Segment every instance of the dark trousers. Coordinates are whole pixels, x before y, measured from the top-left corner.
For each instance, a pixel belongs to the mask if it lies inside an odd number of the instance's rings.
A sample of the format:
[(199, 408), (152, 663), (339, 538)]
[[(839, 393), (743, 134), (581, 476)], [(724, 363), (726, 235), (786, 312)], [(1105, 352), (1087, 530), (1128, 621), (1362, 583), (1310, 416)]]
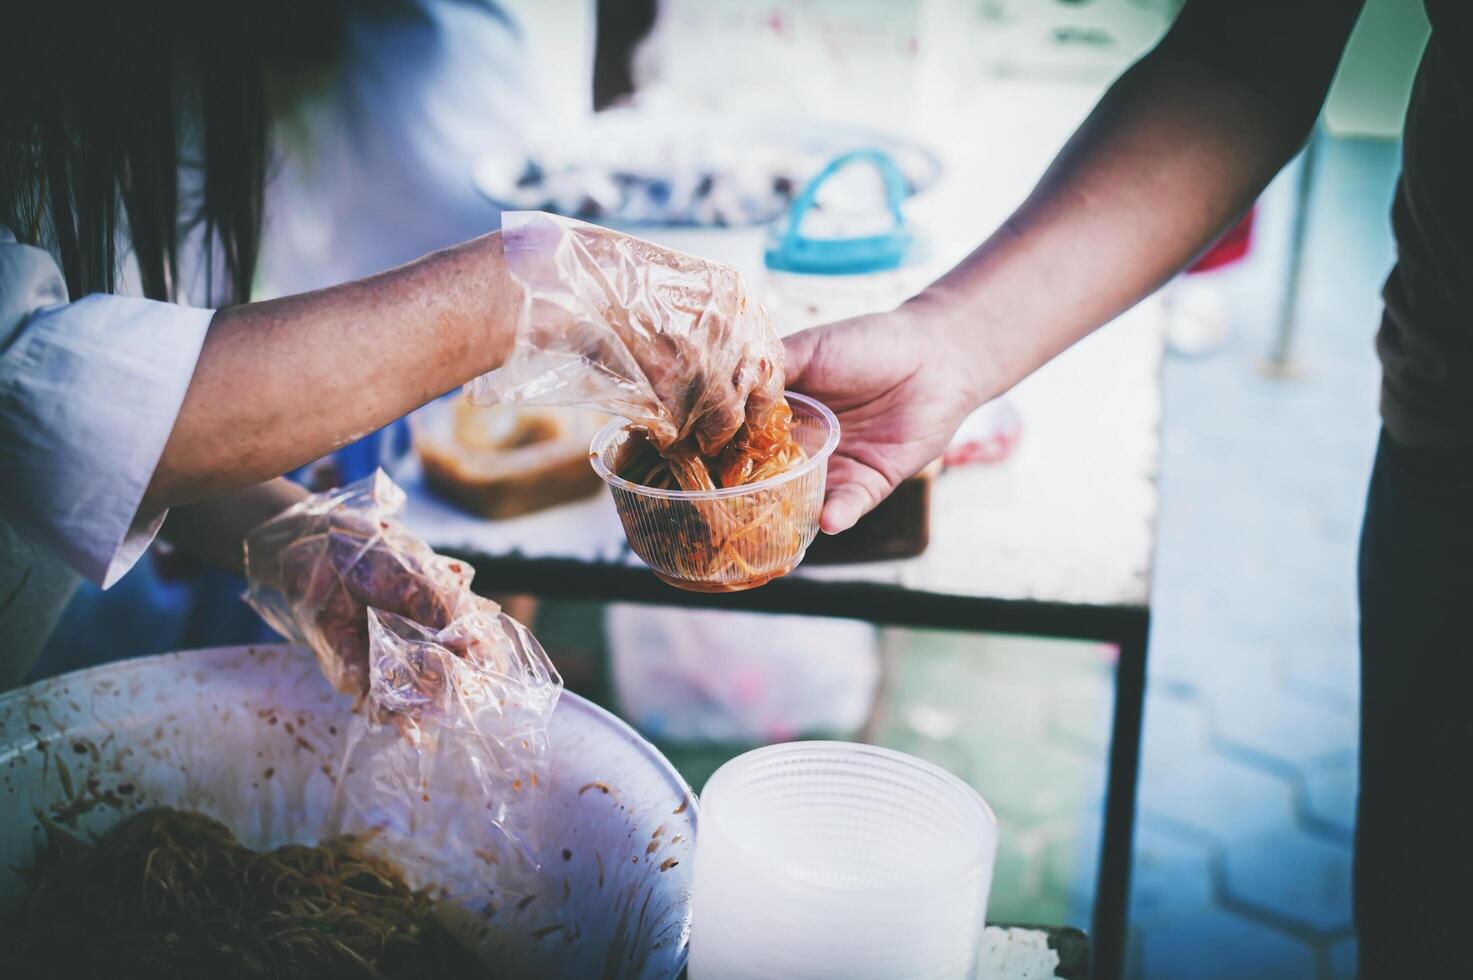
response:
[(1360, 781), (1355, 848), (1355, 910), (1363, 979), (1473, 977), (1473, 453), (1411, 449), (1382, 434), (1371, 482), (1360, 550), (1361, 720)]

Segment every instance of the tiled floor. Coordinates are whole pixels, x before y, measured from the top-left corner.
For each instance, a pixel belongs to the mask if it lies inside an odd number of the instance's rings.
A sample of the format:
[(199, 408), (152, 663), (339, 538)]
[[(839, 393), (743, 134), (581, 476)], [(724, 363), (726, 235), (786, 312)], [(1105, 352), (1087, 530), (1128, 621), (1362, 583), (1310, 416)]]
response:
[[(1386, 216), (1397, 168), (1397, 148), (1390, 143), (1325, 141), (1311, 215), (1294, 377), (1268, 378), (1254, 364), (1267, 348), (1283, 266), (1287, 195), (1282, 181), (1267, 198), (1258, 253), (1224, 282), (1234, 303), (1235, 337), (1228, 349), (1208, 359), (1168, 361), (1153, 642), (1143, 775), (1132, 974), (1141, 977), (1352, 977), (1349, 892), (1358, 699), (1354, 599), (1356, 537), (1376, 431), (1377, 370), (1372, 345), (1378, 314), (1378, 290), (1393, 256)], [(1158, 882), (1175, 893), (1168, 903), (1157, 901)], [(1152, 901), (1163, 906), (1159, 919), (1148, 914)]]

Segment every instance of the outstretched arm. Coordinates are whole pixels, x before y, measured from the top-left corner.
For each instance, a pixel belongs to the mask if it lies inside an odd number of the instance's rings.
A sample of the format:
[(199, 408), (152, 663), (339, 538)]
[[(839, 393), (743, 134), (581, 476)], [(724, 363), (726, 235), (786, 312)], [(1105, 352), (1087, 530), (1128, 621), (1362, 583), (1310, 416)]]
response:
[(832, 467), (823, 527), (832, 533), (845, 528), (941, 451), (962, 418), (979, 404), (1004, 392), (1055, 355), (1150, 294), (1193, 260), (1241, 215), (1302, 144), (1317, 117), (1362, 0), (1190, 0), (1161, 44), (1116, 81), (1016, 212), (962, 263), (896, 311), (820, 327), (788, 338), (788, 385), (827, 402), (839, 413), (845, 436)]
[(179, 413), (145, 496), (144, 508), (157, 510), (234, 492), (299, 467), (373, 431), (439, 395), (501, 364), (512, 342), (520, 293), (506, 271), (500, 233), (494, 233), (372, 277), (320, 291), (219, 310), (213, 319)]

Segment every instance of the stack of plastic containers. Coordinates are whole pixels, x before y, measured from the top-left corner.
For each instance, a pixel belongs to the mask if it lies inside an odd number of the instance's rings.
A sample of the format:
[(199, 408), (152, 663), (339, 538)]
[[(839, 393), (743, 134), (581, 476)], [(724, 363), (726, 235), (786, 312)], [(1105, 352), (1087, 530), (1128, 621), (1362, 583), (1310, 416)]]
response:
[(924, 761), (873, 746), (834, 742), (798, 742), (756, 750), (725, 764), (704, 789), (694, 874), (691, 976), (694, 980), (738, 978), (972, 978), (976, 970), (997, 841), (996, 818), (978, 794), (959, 779)]

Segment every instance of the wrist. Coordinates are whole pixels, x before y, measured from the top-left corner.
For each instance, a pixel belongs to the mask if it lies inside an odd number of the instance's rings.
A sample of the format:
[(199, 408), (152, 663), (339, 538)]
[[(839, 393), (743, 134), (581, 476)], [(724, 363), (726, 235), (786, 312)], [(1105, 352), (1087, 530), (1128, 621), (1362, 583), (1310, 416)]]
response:
[(934, 350), (947, 352), (946, 360), (957, 380), (957, 385), (969, 411), (1003, 394), (1012, 386), (993, 342), (996, 334), (987, 317), (978, 313), (974, 306), (945, 288), (932, 286), (905, 302), (898, 311), (911, 320)]
[(424, 261), (433, 269), (428, 287), (436, 291), (436, 300), (451, 331), (445, 352), (450, 362), (456, 365), (457, 383), (462, 383), (500, 367), (510, 353), (521, 303), (521, 288), (508, 272), (500, 232), (493, 232), (427, 256)]

